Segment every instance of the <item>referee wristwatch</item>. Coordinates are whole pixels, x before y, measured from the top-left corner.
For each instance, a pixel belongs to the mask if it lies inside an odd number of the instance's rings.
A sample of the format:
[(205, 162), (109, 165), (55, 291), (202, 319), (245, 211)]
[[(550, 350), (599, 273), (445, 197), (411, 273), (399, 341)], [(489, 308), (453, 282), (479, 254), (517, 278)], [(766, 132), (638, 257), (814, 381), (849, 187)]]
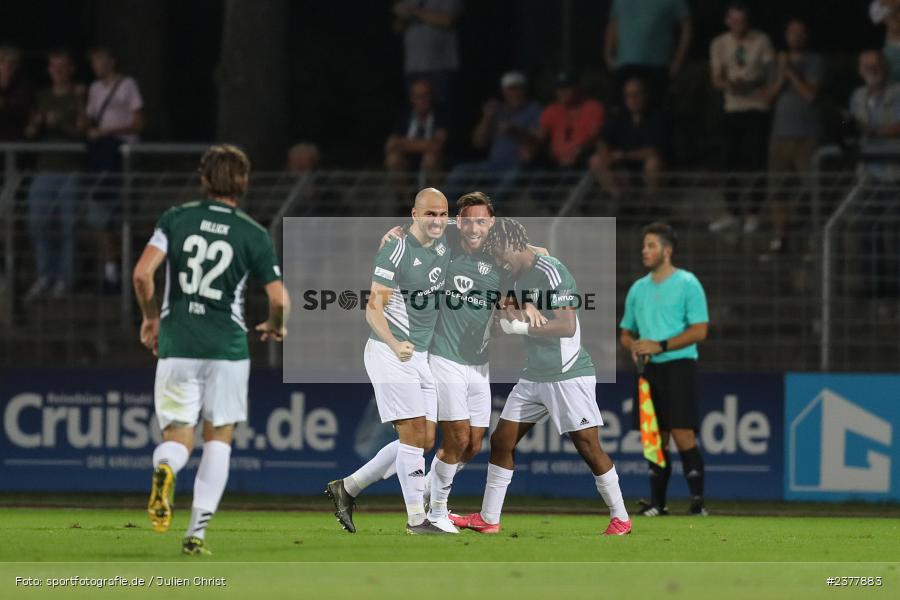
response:
[(669, 340), (665, 339), (658, 342), (661, 348), (661, 352), (660, 353), (666, 352), (668, 348), (668, 341)]

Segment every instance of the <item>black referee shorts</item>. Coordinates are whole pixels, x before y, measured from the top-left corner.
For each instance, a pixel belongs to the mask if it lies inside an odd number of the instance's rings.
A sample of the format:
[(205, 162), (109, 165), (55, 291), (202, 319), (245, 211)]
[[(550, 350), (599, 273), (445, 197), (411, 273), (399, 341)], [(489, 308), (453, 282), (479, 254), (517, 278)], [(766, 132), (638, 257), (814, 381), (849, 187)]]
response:
[[(699, 429), (699, 415), (696, 391), (696, 359), (680, 359), (661, 363), (648, 363), (645, 368), (644, 376), (650, 385), (650, 391), (657, 417), (658, 424), (660, 431), (669, 431), (673, 429), (693, 429), (696, 433)], [(634, 393), (633, 428), (639, 429), (638, 391), (636, 378)]]

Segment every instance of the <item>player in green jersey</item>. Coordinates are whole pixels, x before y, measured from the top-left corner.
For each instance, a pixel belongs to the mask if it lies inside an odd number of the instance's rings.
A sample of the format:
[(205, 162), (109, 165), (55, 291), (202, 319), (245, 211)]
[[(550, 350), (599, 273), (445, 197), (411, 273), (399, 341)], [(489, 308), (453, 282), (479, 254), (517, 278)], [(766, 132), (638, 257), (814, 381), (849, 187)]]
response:
[(529, 250), (527, 235), (521, 224), (512, 219), (499, 219), (490, 232), (485, 249), (515, 279), (516, 297), (533, 300), (549, 321), (543, 326), (535, 329), (524, 320), (501, 319), (500, 324), (505, 334), (525, 335), (527, 364), (521, 378), (508, 397), (496, 429), (491, 437), (491, 454), (482, 511), (465, 517), (450, 516), (455, 525), (484, 533), (499, 533), (503, 501), (514, 470), (514, 449), (523, 436), (537, 423), (549, 415), (560, 435), (567, 433), (580, 454), (592, 471), (598, 491), (610, 510), (611, 520), (605, 532), (609, 535), (630, 534), (631, 522), (626, 511), (613, 462), (601, 448), (598, 432), (602, 419), (597, 405), (595, 369), (590, 357), (581, 345), (581, 328), (578, 313), (580, 298), (575, 280), (566, 267), (554, 257), (539, 257)]
[(438, 303), (443, 290), (450, 253), (444, 234), (448, 219), (447, 199), (435, 188), (425, 188), (418, 193), (411, 214), (414, 221), (403, 238), (392, 240), (380, 248), (375, 259), (370, 298), (366, 308), (366, 319), (372, 331), (364, 355), (366, 370), (372, 382), (381, 422), (392, 422), (399, 439), (380, 450), (373, 459), (352, 475), (329, 483), (325, 491), (334, 501), (336, 518), (348, 532), (356, 532), (351, 517), (355, 499), (367, 483), (397, 472), (408, 515), (406, 531), (412, 535), (458, 533), (449, 521), (442, 526), (427, 520), (424, 505), (425, 449), (433, 446), (437, 407), (435, 384), (428, 362), (428, 352), (438, 316)]
[[(143, 315), (140, 333), (141, 342), (158, 357), (154, 394), (156, 415), (165, 440), (153, 451), (154, 470), (148, 512), (155, 531), (166, 532), (171, 524), (176, 473), (186, 464), (193, 447), (194, 431), (202, 414), (204, 447), (195, 481), (191, 517), (182, 548), (185, 554), (209, 554), (204, 542), (206, 526), (217, 509), (227, 481), (234, 425), (246, 420), (249, 356), (243, 312), (244, 294), (249, 277), (264, 285), (269, 301), (269, 319), (255, 327), (263, 340), (283, 341), (289, 304), (271, 237), (265, 229), (237, 207), (238, 199), (246, 192), (251, 164), (242, 151), (232, 145), (212, 146), (202, 157), (199, 172), (207, 199), (170, 208), (159, 218), (154, 233), (133, 271), (134, 290)], [(161, 263), (166, 262), (165, 286), (161, 306), (155, 300), (154, 275)]]
[[(443, 295), (431, 344), (428, 360), (436, 384), (437, 400), (437, 420), (441, 423), (442, 446), (436, 454), (425, 480), (425, 503), (429, 510), (429, 520), (447, 530), (454, 531), (448, 517), (447, 502), (455, 473), (480, 451), (484, 434), (490, 423), (491, 407), (487, 345), (493, 308), (508, 286), (492, 258), (481, 251), (487, 234), (494, 221), (494, 209), (489, 197), (477, 190), (461, 197), (457, 203), (458, 239), (448, 245), (454, 250), (448, 267)], [(390, 461), (396, 452), (396, 442), (386, 446), (368, 463), (352, 475), (343, 480), (344, 490), (351, 490), (355, 498), (368, 486), (395, 473)], [(336, 505), (336, 515), (348, 531), (353, 531), (352, 506), (348, 498), (346, 511)], [(388, 232), (382, 240), (383, 244), (395, 243), (405, 237), (404, 229), (397, 227)], [(537, 327), (547, 320), (531, 304), (525, 309), (532, 325)], [(437, 470), (441, 472), (440, 490), (432, 502), (430, 486)], [(428, 451), (434, 442), (434, 423), (428, 420)], [(339, 482), (332, 482), (332, 498), (340, 498), (342, 493)], [(547, 254), (544, 248), (530, 247), (534, 252)]]
[[(448, 500), (454, 477), (481, 449), (484, 435), (490, 425), (491, 399), (488, 347), (493, 311), (510, 287), (511, 281), (508, 275), (496, 266), (492, 257), (484, 252), (484, 243), (495, 220), (494, 209), (489, 197), (482, 192), (475, 191), (461, 196), (457, 204), (459, 243), (450, 245), (455, 249), (448, 270), (444, 297), (430, 351), (429, 362), (437, 385), (438, 419), (442, 434), (442, 444), (435, 455), (426, 479), (426, 501), (429, 506), (429, 519), (438, 522), (449, 518)], [(530, 302), (524, 307), (531, 326), (540, 327), (547, 321)], [(546, 253), (545, 249), (530, 247), (533, 252)]]

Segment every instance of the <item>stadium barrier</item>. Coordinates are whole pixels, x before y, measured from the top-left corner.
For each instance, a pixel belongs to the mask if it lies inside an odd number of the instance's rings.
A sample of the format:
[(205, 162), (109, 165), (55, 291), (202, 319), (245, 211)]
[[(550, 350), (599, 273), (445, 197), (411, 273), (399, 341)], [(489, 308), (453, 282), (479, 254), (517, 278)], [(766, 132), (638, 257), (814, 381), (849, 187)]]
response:
[[(900, 382), (900, 376), (787, 376), (787, 405), (784, 394), (785, 378), (779, 374), (745, 373), (700, 375), (701, 425), (698, 435), (707, 461), (707, 492), (710, 498), (771, 499), (843, 499), (900, 500), (900, 455), (893, 431), (900, 423), (900, 409), (886, 401)], [(5, 370), (0, 379), (0, 404), (3, 408), (3, 433), (0, 442), (0, 489), (7, 491), (145, 491), (152, 450), (161, 437), (153, 415), (152, 370)], [(255, 370), (251, 377), (249, 422), (237, 429), (229, 489), (241, 492), (301, 494), (318, 494), (327, 480), (351, 472), (394, 437), (389, 426), (380, 425), (369, 385), (305, 385), (282, 384), (279, 371)], [(551, 422), (545, 420), (520, 443), (512, 493), (554, 497), (594, 497), (588, 470), (570, 442), (558, 436)], [(633, 376), (622, 373), (615, 384), (597, 386), (604, 424), (599, 437), (616, 462), (626, 496), (646, 494), (646, 469), (638, 433), (631, 428)], [(459, 476), (453, 488), (458, 495), (480, 495), (483, 489), (487, 452), (482, 452)], [(677, 452), (672, 452), (674, 471), (672, 497), (686, 496)], [(198, 458), (195, 454), (178, 486), (189, 490)], [(508, 390), (508, 386), (495, 386), (494, 424)], [(377, 483), (370, 493), (394, 494), (394, 482)], [(847, 442), (832, 435), (846, 432)]]
[[(861, 179), (846, 159), (834, 165), (841, 153), (829, 149), (817, 163), (817, 170), (803, 177), (761, 173), (734, 174), (674, 172), (664, 174), (653, 192), (637, 180), (615, 201), (586, 173), (520, 173), (510, 180), (498, 181), (496, 174), (436, 175), (432, 183), (453, 194), (478, 187), (494, 194), (500, 214), (544, 217), (617, 216), (617, 294), (619, 315), (628, 285), (642, 273), (639, 249), (640, 227), (654, 219), (670, 220), (681, 234), (676, 263), (697, 273), (706, 288), (711, 310), (710, 338), (704, 345), (703, 366), (709, 370), (811, 370), (882, 371), (895, 369), (900, 345), (900, 312), (896, 308), (898, 273), (895, 249), (898, 237), (896, 186), (881, 180), (860, 193)], [(7, 162), (0, 199), (3, 238), (0, 265), (0, 366), (72, 366), (139, 367), (148, 359), (136, 339), (136, 315), (128, 284), (112, 297), (98, 293), (100, 268), (88, 216), (90, 204), (112, 188), (122, 200), (118, 236), (122, 281), (128, 282), (132, 262), (140, 252), (161, 212), (172, 205), (199, 197), (195, 168), (196, 154), (204, 145), (164, 145), (144, 154), (138, 145), (130, 150), (127, 173), (107, 177), (101, 187), (96, 176), (76, 175), (78, 201), (74, 289), (61, 298), (46, 297), (25, 302), (25, 294), (35, 279), (35, 252), (29, 229), (29, 198), (35, 177), (20, 156)], [(389, 174), (378, 171), (321, 171), (307, 174), (255, 173), (243, 206), (278, 237), (283, 217), (344, 217), (393, 216), (402, 223), (419, 182), (417, 173)], [(788, 202), (792, 216), (787, 247), (780, 253), (767, 252), (772, 233), (767, 227), (766, 197), (780, 193)], [(708, 226), (727, 213), (725, 199), (733, 196), (741, 208), (760, 207), (761, 228), (750, 233), (734, 227), (712, 232)], [(280, 364), (280, 349), (252, 341), (253, 359), (275, 367)], [(249, 294), (248, 318), (264, 318), (265, 304), (260, 294)], [(627, 368), (627, 357), (621, 356), (619, 369)]]

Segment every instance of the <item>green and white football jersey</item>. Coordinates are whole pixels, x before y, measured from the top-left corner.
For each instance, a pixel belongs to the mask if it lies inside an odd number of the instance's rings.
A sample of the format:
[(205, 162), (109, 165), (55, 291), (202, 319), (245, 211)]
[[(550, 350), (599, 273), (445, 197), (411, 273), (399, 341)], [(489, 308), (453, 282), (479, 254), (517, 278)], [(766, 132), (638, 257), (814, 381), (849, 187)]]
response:
[(488, 348), (492, 311), (498, 299), (506, 295), (508, 279), (487, 255), (481, 252), (470, 254), (458, 249), (449, 263), (442, 304), (431, 348), (431, 353), (464, 365), (482, 365), (488, 362)]
[[(373, 281), (391, 288), (393, 292), (385, 308), (384, 313), (392, 333), (397, 340), (413, 342), (416, 351), (424, 352), (429, 350), (439, 313), (440, 303), (450, 256), (450, 251), (445, 237), (436, 240), (428, 247), (423, 247), (412, 234), (408, 233), (403, 239), (392, 239), (378, 251), (374, 263)], [(373, 339), (379, 339), (373, 332), (369, 335)]]
[(244, 294), (249, 276), (264, 285), (282, 278), (272, 240), (267, 231), (244, 212), (219, 202), (206, 200), (188, 203), (169, 209), (160, 217), (150, 243), (166, 253), (166, 271), (158, 349), (159, 358), (177, 357), (209, 359), (238, 360), (249, 358), (243, 310)]
[[(594, 376), (596, 372), (590, 356), (581, 345), (581, 329), (579, 316), (580, 308), (576, 314), (576, 327), (575, 336), (568, 338), (550, 338), (526, 336), (526, 367), (522, 375), (524, 379), (537, 382), (555, 382), (582, 376)], [(554, 317), (553, 309), (578, 306), (578, 290), (574, 278), (565, 266), (556, 258), (540, 256), (536, 258), (533, 268), (519, 277), (515, 283), (516, 297), (521, 300), (523, 291), (533, 298), (539, 297), (542, 301), (536, 304), (546, 318), (553, 321)]]

